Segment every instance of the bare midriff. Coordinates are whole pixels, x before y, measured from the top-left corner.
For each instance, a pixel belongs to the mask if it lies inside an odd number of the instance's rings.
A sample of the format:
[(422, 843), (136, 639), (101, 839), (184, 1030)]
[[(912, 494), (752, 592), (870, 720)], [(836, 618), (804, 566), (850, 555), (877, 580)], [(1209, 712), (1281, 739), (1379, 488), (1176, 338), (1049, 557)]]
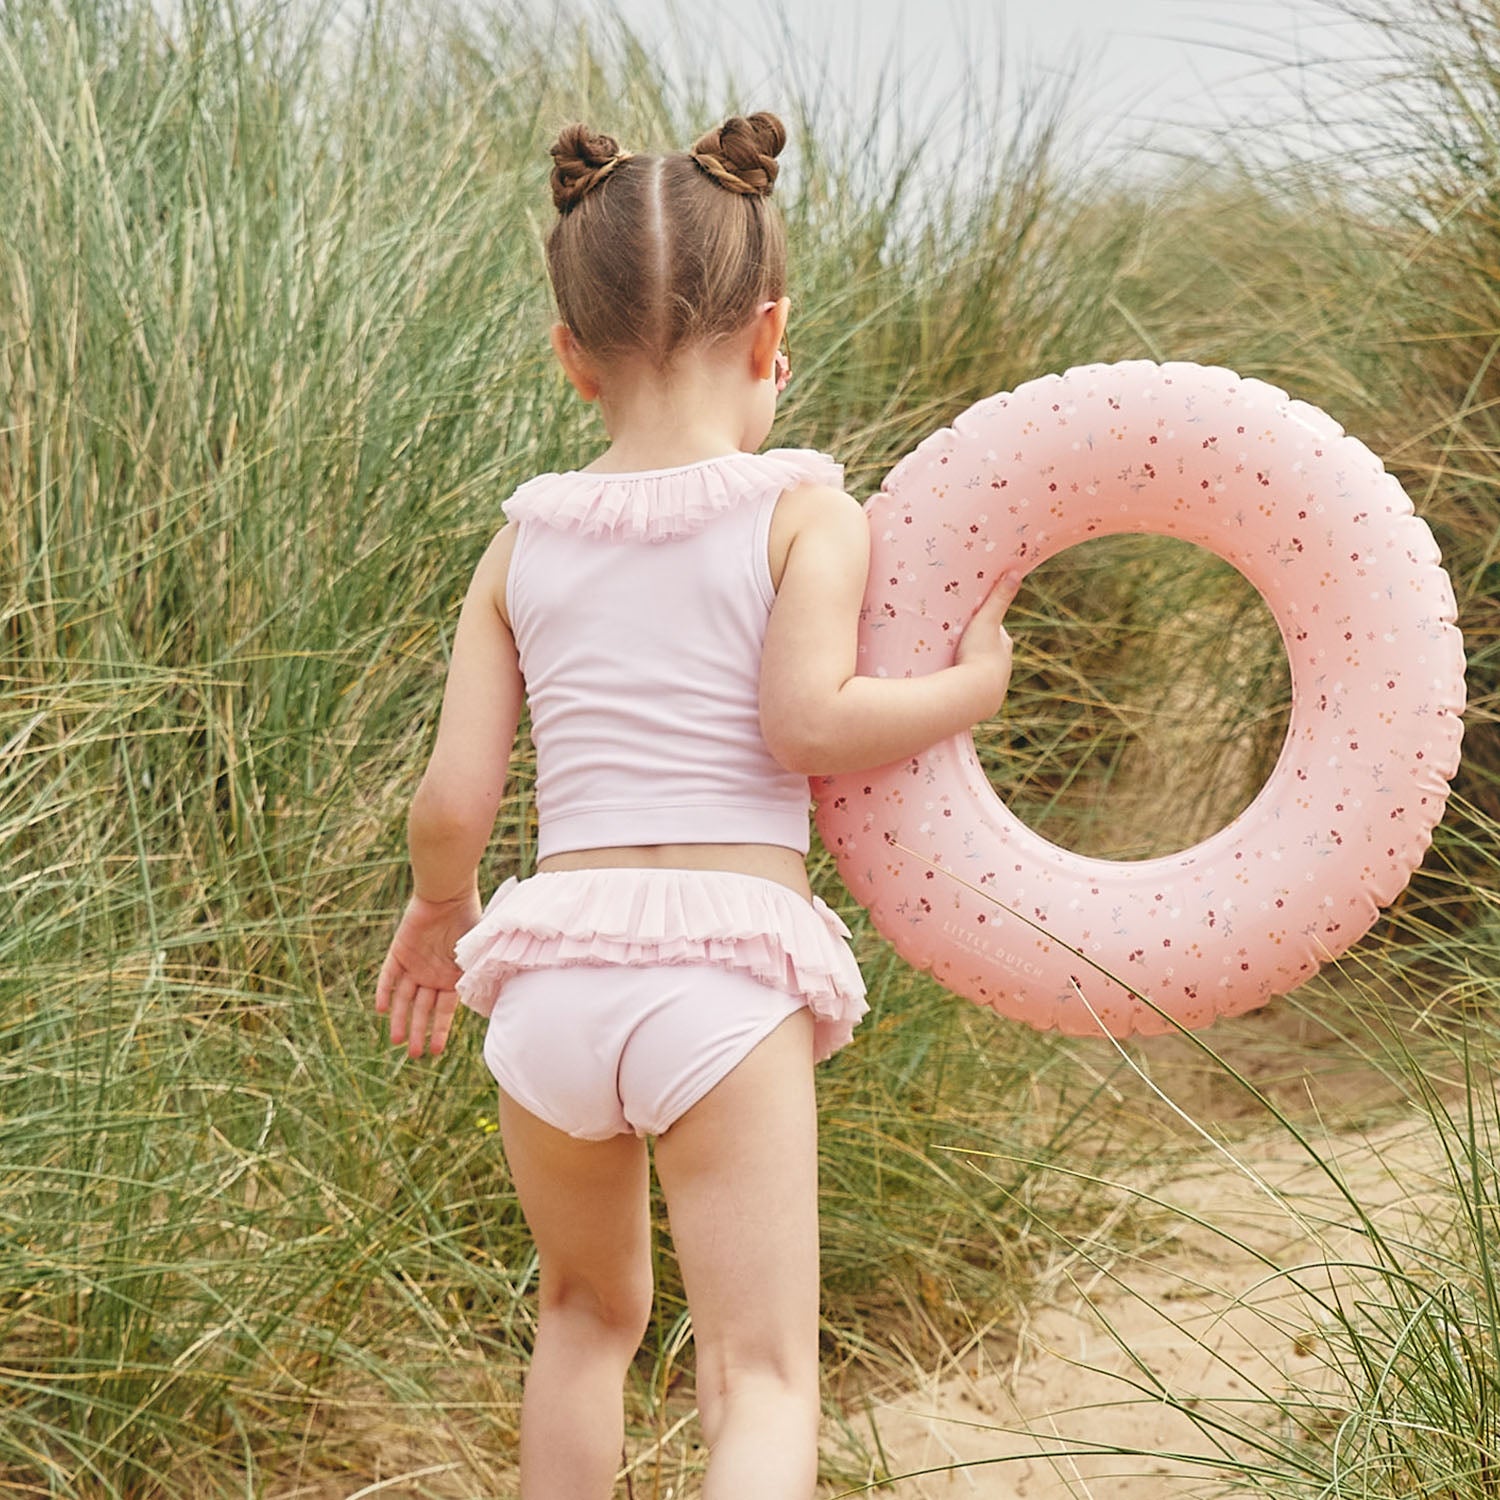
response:
[(537, 864), (540, 872), (606, 868), (680, 869), (722, 871), (768, 879), (783, 885), (809, 901), (811, 896), (803, 855), (794, 850), (777, 845), (680, 843), (645, 846), (627, 846), (567, 851), (548, 856)]

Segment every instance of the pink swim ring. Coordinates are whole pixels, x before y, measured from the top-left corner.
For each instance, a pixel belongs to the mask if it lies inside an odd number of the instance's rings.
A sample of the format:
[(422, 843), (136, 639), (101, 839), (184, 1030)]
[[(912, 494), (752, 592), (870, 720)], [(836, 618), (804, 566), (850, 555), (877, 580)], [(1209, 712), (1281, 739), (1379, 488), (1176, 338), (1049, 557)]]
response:
[(1074, 368), (979, 402), (900, 461), (866, 507), (874, 549), (860, 632), (859, 671), (871, 675), (914, 676), (950, 664), (963, 627), (1001, 572), (1028, 572), (1069, 545), (1123, 531), (1166, 534), (1200, 545), (1230, 562), (1259, 590), (1277, 622), (1290, 660), (1293, 700), (1287, 739), (1268, 782), (1241, 816), (1202, 843), (1172, 856), (1128, 863), (1079, 856), (1042, 838), (1009, 813), (985, 777), (967, 733), (890, 767), (814, 780), (818, 827), (849, 889), (902, 956), (959, 994), (1038, 1028), (1121, 1036), (1203, 1026), (1291, 990), (1354, 943), (1405, 886), (1429, 844), (1459, 760), (1465, 665), (1452, 590), (1431, 533), (1380, 460), (1321, 411), (1266, 383), (1187, 363), (1132, 362)]

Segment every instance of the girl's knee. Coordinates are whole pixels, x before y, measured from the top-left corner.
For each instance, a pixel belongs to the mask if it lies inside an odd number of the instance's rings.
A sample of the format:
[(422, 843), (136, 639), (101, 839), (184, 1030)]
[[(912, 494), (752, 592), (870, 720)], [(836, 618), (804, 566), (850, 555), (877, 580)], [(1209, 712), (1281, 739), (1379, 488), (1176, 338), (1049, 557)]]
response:
[(576, 1328), (583, 1337), (604, 1343), (626, 1345), (632, 1353), (644, 1336), (652, 1310), (653, 1286), (649, 1268), (642, 1274), (620, 1278), (605, 1285), (568, 1273), (550, 1272), (544, 1263), (539, 1291), (539, 1307), (541, 1318)]

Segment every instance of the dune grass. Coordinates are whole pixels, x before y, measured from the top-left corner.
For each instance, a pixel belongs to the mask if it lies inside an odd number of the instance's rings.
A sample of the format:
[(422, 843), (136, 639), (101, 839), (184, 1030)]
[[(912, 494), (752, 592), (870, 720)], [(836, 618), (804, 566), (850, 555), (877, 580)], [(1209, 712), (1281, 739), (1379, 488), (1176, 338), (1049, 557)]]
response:
[[(431, 739), (457, 600), (511, 485), (533, 472), (576, 464), (599, 434), (545, 360), (544, 149), (558, 123), (582, 113), (641, 146), (683, 141), (704, 123), (626, 39), (545, 33), (506, 13), (301, 10), (190, 0), (169, 29), (137, 0), (19, 0), (0, 20), (0, 890), (0, 1487), (8, 1493), (129, 1497), (341, 1493), (408, 1471), (406, 1494), (467, 1494), (507, 1473), (536, 1267), (491, 1125), (493, 1099), (471, 1026), (443, 1061), (409, 1068), (388, 1054), (369, 1010), (373, 979), (405, 887), (401, 820)], [(1389, 454), (1441, 533), (1472, 648), (1470, 754), (1432, 876), (1405, 903), (1406, 944), (1381, 955), (1426, 982), (1430, 945), (1451, 956), (1495, 919), (1485, 858), (1497, 809), (1494, 429), (1484, 338), (1487, 200), (1436, 175), (1418, 218), (1378, 217), (1235, 172), (1137, 192), (1058, 169), (1056, 112), (1043, 100), (951, 189), (805, 124), (785, 203), (794, 246), (797, 376), (775, 439), (837, 452), (862, 494), (906, 448), (981, 395), (1067, 364), (1140, 356), (1218, 360), (1295, 389)], [(1055, 1162), (1129, 1161), (1137, 1148), (1111, 1124), (1108, 1089), (1064, 1048), (955, 1003), (905, 969), (851, 911), (874, 1007), (859, 1043), (822, 1072), (826, 1363), (833, 1406), (1007, 1320), (1062, 1233), (1087, 1244), (1106, 1213), (1099, 1191)], [(1148, 853), (1112, 803), (1209, 712), (1217, 727), (1150, 837), (1180, 845), (1229, 815), (1276, 755), (1285, 673), (1258, 605), (1223, 568), (1148, 542), (1056, 559), (1017, 608), (1021, 663), (1011, 712), (981, 747), (1034, 825), (1080, 848)], [(660, 1308), (630, 1391), (635, 1478), (691, 1471), (684, 1308), (665, 1252)], [(485, 879), (529, 868), (534, 828), (529, 763), (520, 756)], [(1232, 671), (1182, 690), (1181, 657), (1206, 629), (1237, 648)], [(954, 1161), (954, 1145), (1017, 1163), (986, 1178)], [(838, 904), (837, 878), (819, 861), (817, 888)]]

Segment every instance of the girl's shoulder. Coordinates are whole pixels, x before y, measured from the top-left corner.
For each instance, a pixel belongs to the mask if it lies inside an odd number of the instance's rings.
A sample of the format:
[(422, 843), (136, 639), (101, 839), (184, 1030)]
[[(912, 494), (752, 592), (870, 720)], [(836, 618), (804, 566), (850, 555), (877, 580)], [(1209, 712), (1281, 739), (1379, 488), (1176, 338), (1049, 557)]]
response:
[(584, 536), (659, 541), (691, 535), (714, 517), (743, 504), (770, 500), (786, 491), (809, 486), (842, 490), (843, 467), (827, 455), (812, 449), (775, 449), (760, 453), (738, 452), (671, 468), (623, 473), (566, 472), (541, 474), (521, 484), (502, 508), (509, 522), (535, 521)]

